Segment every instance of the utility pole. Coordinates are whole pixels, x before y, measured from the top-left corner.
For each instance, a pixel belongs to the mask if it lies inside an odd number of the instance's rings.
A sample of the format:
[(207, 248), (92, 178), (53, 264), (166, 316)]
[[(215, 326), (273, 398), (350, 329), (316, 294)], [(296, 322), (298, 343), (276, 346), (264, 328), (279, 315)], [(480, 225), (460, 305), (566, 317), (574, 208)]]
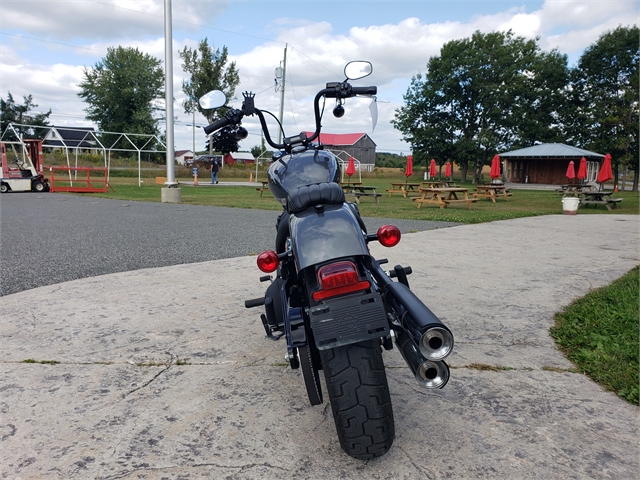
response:
[[(282, 65), (282, 77), (281, 92), (281, 96), (279, 116), (280, 125), (282, 126), (283, 118), (284, 102), (285, 94), (286, 72), (286, 57), (288, 44), (285, 44), (284, 55), (284, 59)], [(278, 142), (280, 145), (282, 138), (282, 128), (278, 128)]]
[(161, 201), (165, 203), (181, 203), (181, 191), (178, 187), (175, 177), (174, 123), (173, 96), (172, 24), (172, 13), (171, 0), (165, 0), (164, 5), (165, 49), (165, 91), (166, 133), (166, 162), (167, 178), (161, 193)]

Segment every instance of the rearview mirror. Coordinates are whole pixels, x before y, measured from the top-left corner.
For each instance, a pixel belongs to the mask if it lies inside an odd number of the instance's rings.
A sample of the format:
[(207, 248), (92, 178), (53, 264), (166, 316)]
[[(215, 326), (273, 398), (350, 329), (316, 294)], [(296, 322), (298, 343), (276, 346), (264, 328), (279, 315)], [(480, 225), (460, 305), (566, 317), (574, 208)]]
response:
[(348, 63), (345, 67), (344, 72), (347, 79), (351, 80), (355, 80), (366, 77), (372, 73), (373, 69), (371, 63), (367, 61), (353, 61)]
[(218, 90), (214, 90), (206, 94), (199, 99), (199, 103), (202, 109), (213, 109), (218, 108), (226, 104), (226, 96), (223, 92)]

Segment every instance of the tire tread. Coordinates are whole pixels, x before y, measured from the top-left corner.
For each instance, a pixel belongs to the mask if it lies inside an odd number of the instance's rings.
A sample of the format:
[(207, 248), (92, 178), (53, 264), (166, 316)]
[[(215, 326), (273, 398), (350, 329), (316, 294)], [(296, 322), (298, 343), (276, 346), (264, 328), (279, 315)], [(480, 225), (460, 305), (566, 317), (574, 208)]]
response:
[(391, 448), (395, 434), (394, 419), (386, 375), (379, 341), (373, 340), (322, 351), (320, 353), (337, 432), (343, 450), (352, 457), (364, 460), (382, 456)]

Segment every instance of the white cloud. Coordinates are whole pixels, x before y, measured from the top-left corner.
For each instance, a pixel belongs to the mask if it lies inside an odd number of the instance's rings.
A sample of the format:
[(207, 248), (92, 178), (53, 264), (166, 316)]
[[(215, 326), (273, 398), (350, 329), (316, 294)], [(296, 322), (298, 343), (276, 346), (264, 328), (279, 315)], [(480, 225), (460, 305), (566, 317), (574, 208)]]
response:
[[(3, 0), (0, 12), (3, 18), (4, 28), (10, 28), (52, 39), (89, 38), (118, 39), (162, 34), (164, 30), (164, 2), (159, 0), (50, 0), (37, 2), (22, 0)], [(180, 1), (171, 9), (174, 24), (179, 23), (181, 28), (195, 30), (202, 21), (202, 2)], [(207, 17), (215, 17), (227, 7), (229, 1), (206, 2)]]
[[(438, 54), (443, 44), (451, 40), (469, 37), (476, 30), (486, 32), (511, 29), (517, 34), (531, 39), (539, 35), (542, 49), (558, 48), (561, 53), (578, 54), (607, 30), (638, 21), (637, 2), (610, 0), (606, 2), (578, 2), (547, 0), (540, 10), (528, 12), (523, 7), (513, 8), (494, 14), (473, 17), (467, 22), (454, 21), (430, 23), (411, 17), (398, 22), (352, 28), (344, 34), (336, 34), (328, 22), (312, 22), (290, 18), (273, 20), (270, 25), (277, 34), (275, 38), (247, 51), (237, 51), (228, 43), (231, 60), (236, 61), (242, 82), (236, 93), (248, 90), (258, 92), (256, 106), (278, 113), (280, 98), (273, 88), (274, 70), (282, 60), (284, 44), (288, 43), (285, 125), (290, 135), (313, 127), (311, 99), (327, 81), (342, 80), (343, 67), (347, 60), (366, 59), (374, 64), (374, 75), (358, 81), (358, 85), (378, 85), (379, 99), (390, 103), (379, 103), (379, 124), (372, 136), (381, 151), (397, 149), (407, 152), (409, 148), (400, 141), (401, 136), (389, 123), (402, 100), (412, 76), (425, 70), (430, 57)], [(4, 25), (21, 26), (35, 36), (76, 37), (85, 43), (82, 55), (94, 53), (96, 60), (103, 57), (108, 47), (118, 45), (135, 47), (164, 61), (164, 41), (162, 35), (162, 0), (147, 0), (139, 2), (119, 0), (64, 2), (39, 2), (36, 10), (31, 2), (14, 2), (6, 0), (0, 6)], [(52, 108), (55, 113), (81, 118), (85, 106), (77, 96), (77, 85), (82, 77), (82, 66), (57, 64), (49, 65), (27, 59), (28, 51), (23, 52), (18, 41), (9, 46), (0, 44), (2, 76), (1, 94), (11, 91), (15, 98), (31, 93), (42, 109)], [(348, 101), (346, 116), (338, 121), (331, 116), (332, 102), (328, 102), (324, 125), (326, 131), (371, 131), (367, 99)], [(174, 41), (174, 74), (175, 112), (181, 120), (191, 122), (191, 117), (182, 113), (181, 81), (184, 77), (178, 52), (186, 45), (193, 49), (204, 35), (198, 34), (184, 40)], [(201, 22), (202, 3), (174, 1), (174, 20)], [(191, 130), (175, 127), (179, 148), (191, 146)], [(206, 2), (207, 16), (215, 16), (229, 2)], [(259, 137), (251, 135), (242, 148), (249, 148), (259, 142)], [(260, 133), (254, 118), (246, 122), (252, 134)], [(68, 5), (74, 5), (76, 15), (68, 15)], [(203, 142), (201, 133), (196, 145)]]

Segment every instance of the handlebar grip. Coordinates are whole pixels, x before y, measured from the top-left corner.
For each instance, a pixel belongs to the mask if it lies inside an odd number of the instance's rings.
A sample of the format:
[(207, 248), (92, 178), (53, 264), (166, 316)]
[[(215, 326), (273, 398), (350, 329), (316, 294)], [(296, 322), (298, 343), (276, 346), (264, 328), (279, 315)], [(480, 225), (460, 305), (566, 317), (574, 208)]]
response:
[(357, 95), (373, 95), (377, 94), (377, 87), (375, 86), (369, 86), (367, 87), (352, 87), (351, 92), (352, 94)]
[(207, 136), (208, 135), (228, 125), (230, 120), (225, 117), (222, 118), (215, 121), (211, 124), (206, 127), (204, 127), (204, 132)]

